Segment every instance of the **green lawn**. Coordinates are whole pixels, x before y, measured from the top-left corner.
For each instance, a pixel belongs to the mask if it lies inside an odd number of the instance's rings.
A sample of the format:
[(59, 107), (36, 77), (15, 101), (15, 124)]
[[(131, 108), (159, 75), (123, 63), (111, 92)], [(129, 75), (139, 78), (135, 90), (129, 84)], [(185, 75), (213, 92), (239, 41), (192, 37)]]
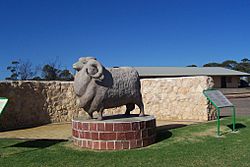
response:
[(221, 128), (223, 133), (223, 137), (215, 137), (216, 122), (210, 122), (206, 124), (193, 125), (174, 129), (167, 131), (164, 126), (159, 129), (158, 128), (157, 143), (145, 148), (123, 151), (105, 151), (100, 152), (88, 150), (75, 149), (70, 142), (60, 141), (43, 141), (5, 140), (0, 140), (0, 167), (21, 166), (94, 166), (146, 166), (228, 166), (250, 166), (250, 117), (237, 118), (237, 127), (240, 128), (238, 133), (231, 133), (230, 129), (227, 125), (231, 124), (231, 118), (226, 118), (222, 120)]

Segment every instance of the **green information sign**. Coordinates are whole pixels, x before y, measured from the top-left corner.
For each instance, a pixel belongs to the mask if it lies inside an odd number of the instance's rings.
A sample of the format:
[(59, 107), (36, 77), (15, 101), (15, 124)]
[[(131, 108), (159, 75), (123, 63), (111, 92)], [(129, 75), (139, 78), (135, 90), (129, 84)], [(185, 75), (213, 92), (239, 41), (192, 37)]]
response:
[(3, 97), (0, 97), (0, 114), (1, 114), (6, 105), (8, 101), (8, 99)]
[(209, 91), (204, 91), (204, 94), (208, 97), (214, 102), (217, 107), (232, 107), (233, 105), (219, 90), (207, 90)]
[(232, 108), (232, 117), (233, 129), (231, 130), (235, 131), (235, 107), (223, 94), (223, 93), (218, 90), (212, 89), (207, 90), (203, 91), (204, 94), (214, 107), (216, 108), (217, 112), (217, 135), (220, 136), (220, 116), (221, 108), (230, 107)]

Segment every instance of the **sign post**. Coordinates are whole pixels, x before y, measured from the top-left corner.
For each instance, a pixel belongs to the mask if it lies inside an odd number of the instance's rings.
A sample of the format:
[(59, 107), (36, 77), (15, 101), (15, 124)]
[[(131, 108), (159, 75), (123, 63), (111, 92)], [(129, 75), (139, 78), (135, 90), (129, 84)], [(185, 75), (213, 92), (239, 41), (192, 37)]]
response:
[(220, 136), (220, 116), (221, 108), (231, 107), (232, 109), (232, 122), (233, 126), (232, 130), (235, 131), (235, 107), (219, 90), (211, 89), (203, 91), (203, 93), (215, 108), (216, 108), (217, 112), (217, 135)]
[(0, 116), (3, 111), (8, 101), (8, 99), (4, 97), (0, 97)]

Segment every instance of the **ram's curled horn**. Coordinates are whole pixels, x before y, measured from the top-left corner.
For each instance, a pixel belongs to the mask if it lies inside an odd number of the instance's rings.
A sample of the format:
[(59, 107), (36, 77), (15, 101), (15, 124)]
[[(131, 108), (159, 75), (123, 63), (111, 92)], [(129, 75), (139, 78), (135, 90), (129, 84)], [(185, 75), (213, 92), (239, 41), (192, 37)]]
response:
[(83, 63), (84, 64), (85, 64), (90, 60), (92, 59), (95, 60), (97, 59), (94, 57), (81, 57), (80, 59), (79, 57), (79, 61)]
[(83, 67), (83, 64), (79, 61), (73, 64), (73, 69), (78, 70), (76, 71), (80, 71)]
[(78, 70), (76, 71), (80, 71), (88, 61), (92, 59), (95, 60), (97, 59), (93, 57), (82, 57), (80, 58), (79, 58), (78, 62), (74, 63), (73, 65), (73, 69)]
[(98, 61), (94, 59), (91, 59), (87, 62), (86, 67), (87, 65), (86, 71), (90, 76), (96, 79), (103, 79), (103, 67)]

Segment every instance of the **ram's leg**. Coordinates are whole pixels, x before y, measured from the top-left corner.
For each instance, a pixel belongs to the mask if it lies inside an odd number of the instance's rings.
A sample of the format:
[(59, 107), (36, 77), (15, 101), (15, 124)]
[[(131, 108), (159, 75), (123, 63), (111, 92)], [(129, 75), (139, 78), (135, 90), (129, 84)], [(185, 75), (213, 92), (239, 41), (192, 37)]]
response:
[(140, 115), (140, 117), (145, 115), (144, 110), (144, 105), (142, 101), (142, 100), (138, 102), (135, 104), (139, 107), (140, 111), (139, 117)]
[(88, 113), (88, 118), (86, 119), (93, 119), (93, 111), (92, 113)]
[(98, 113), (98, 120), (103, 120), (103, 113), (104, 109), (103, 108), (99, 110)]
[(135, 106), (135, 104), (131, 103), (130, 103), (126, 105), (126, 110), (125, 115), (130, 115), (130, 111), (134, 110)]

